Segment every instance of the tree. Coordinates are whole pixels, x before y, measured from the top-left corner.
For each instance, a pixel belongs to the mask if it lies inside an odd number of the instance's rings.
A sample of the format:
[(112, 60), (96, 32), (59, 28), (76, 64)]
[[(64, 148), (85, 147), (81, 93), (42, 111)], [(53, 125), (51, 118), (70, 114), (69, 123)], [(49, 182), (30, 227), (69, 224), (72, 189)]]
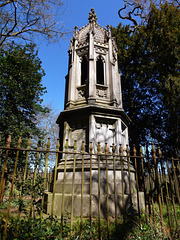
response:
[[(55, 151), (56, 150), (57, 140), (59, 137), (59, 128), (57, 123), (56, 122), (57, 119), (59, 115), (58, 111), (54, 108), (52, 104), (49, 104), (45, 107), (50, 110), (49, 111), (44, 113), (45, 112), (42, 112), (37, 115), (37, 119), (36, 123), (37, 125), (43, 132), (44, 137), (43, 138), (43, 143), (44, 147), (45, 147), (48, 141), (48, 138), (50, 138), (50, 149)], [(56, 159), (56, 155), (54, 154), (50, 154), (48, 160), (48, 169), (50, 169), (54, 168)]]
[(60, 18), (62, 15), (62, 9), (63, 1), (59, 0), (4, 0), (0, 2), (0, 47), (4, 48), (15, 40), (18, 44), (22, 40), (26, 42), (32, 41), (32, 38), (39, 37), (44, 39), (48, 41), (55, 41), (64, 35), (63, 28), (62, 20)]
[(56, 122), (57, 119), (59, 115), (58, 110), (54, 108), (52, 104), (49, 104), (44, 107), (50, 110), (47, 112), (40, 112), (37, 116), (36, 124), (43, 132), (45, 136), (44, 137), (44, 142), (46, 143), (48, 138), (50, 138), (51, 145), (51, 149), (54, 150), (56, 150), (57, 139), (59, 138), (59, 128), (57, 123)]
[(44, 75), (44, 71), (41, 66), (41, 62), (37, 55), (34, 49), (36, 47), (33, 45), (27, 45), (23, 47), (18, 46), (18, 47), (11, 46), (7, 51), (1, 50), (0, 53), (0, 129), (4, 135), (2, 139), (7, 138), (8, 134), (11, 133), (15, 142), (16, 142), (20, 134), (25, 139), (29, 138), (29, 134), (37, 136), (42, 133), (36, 124), (37, 114), (47, 112), (48, 110), (45, 106), (45, 108), (41, 106), (42, 101), (41, 97), (46, 91), (45, 87), (42, 86), (42, 78)]
[(178, 126), (179, 122), (180, 84), (180, 67), (179, 63), (180, 57), (180, 48), (179, 39), (180, 31), (179, 27), (180, 21), (180, 10), (178, 5), (171, 2), (159, 5), (151, 4), (149, 13), (146, 22), (137, 26), (132, 33), (132, 27), (119, 25), (117, 28), (113, 28), (112, 31), (117, 40), (119, 60), (119, 67), (122, 77), (122, 83), (124, 107), (132, 121), (129, 128), (130, 136), (130, 143), (141, 144), (147, 143), (153, 140), (157, 143), (161, 144), (167, 150), (177, 149), (179, 145), (179, 131)]
[(123, 7), (119, 9), (118, 14), (120, 18), (124, 20), (128, 20), (131, 22), (131, 26), (130, 30), (135, 29), (140, 25), (147, 23), (150, 11), (153, 4), (157, 7), (159, 7), (163, 4), (167, 3), (174, 6), (179, 7), (180, 5), (180, 4), (179, 0), (124, 0), (124, 5)]
[(167, 141), (168, 145), (172, 148), (179, 149), (179, 126), (178, 128), (180, 117), (180, 43), (179, 39), (180, 31), (179, 27), (180, 25), (180, 8), (171, 4), (165, 3), (158, 8), (154, 5), (152, 5), (150, 15), (148, 21), (146, 33), (147, 33), (147, 47), (151, 48), (150, 60), (152, 72), (151, 78), (156, 84), (157, 93), (159, 98), (161, 102), (161, 120), (163, 129), (165, 133), (165, 138), (160, 132), (160, 136), (156, 138), (161, 142)]

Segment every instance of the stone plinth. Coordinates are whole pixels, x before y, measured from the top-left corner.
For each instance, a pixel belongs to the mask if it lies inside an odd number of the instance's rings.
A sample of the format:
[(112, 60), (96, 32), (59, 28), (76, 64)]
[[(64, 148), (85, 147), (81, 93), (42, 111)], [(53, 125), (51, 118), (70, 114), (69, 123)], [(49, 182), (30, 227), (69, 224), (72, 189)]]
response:
[[(82, 178), (82, 159), (76, 159), (76, 164), (74, 186), (74, 216), (79, 216), (81, 211), (81, 200)], [(66, 179), (64, 187), (64, 195), (65, 193), (64, 202), (64, 210), (69, 213), (71, 213), (71, 209), (73, 186), (73, 160), (68, 158), (66, 169)], [(83, 216), (89, 217), (90, 201), (90, 161), (87, 157), (84, 161), (84, 173), (83, 196)], [(106, 168), (105, 159), (101, 157), (100, 166), (100, 189), (101, 211), (101, 216), (105, 217), (107, 210), (107, 189)], [(58, 167), (58, 175), (56, 183), (55, 192), (55, 205), (54, 214), (60, 217), (61, 213), (61, 208), (64, 177), (64, 160), (62, 160)], [(98, 160), (94, 157), (92, 160), (92, 186), (91, 190), (92, 196), (92, 216), (97, 217), (98, 215)], [(113, 217), (115, 213), (114, 188), (114, 178), (113, 157), (108, 160), (108, 188), (109, 210), (110, 213)], [(117, 213), (122, 215), (122, 186), (121, 167), (119, 159), (115, 159), (116, 164), (115, 167), (116, 183), (117, 205)], [(129, 178), (128, 167), (126, 162), (124, 160), (123, 169), (123, 177), (124, 195), (126, 210), (130, 207), (130, 199)], [(132, 207), (137, 211), (137, 194), (135, 186), (135, 173), (134, 168), (130, 166), (131, 191), (132, 201)], [(46, 207), (47, 209), (47, 213), (51, 213), (52, 199), (52, 193), (48, 192), (46, 195), (46, 199), (48, 203)], [(141, 208), (144, 208), (143, 192), (139, 194), (140, 204)]]
[[(81, 194), (76, 194), (74, 197), (74, 204), (73, 213), (74, 217), (76, 217), (80, 216), (81, 210)], [(85, 217), (89, 217), (90, 215), (90, 195), (88, 194), (84, 194), (83, 199), (83, 216)], [(62, 193), (56, 193), (55, 196), (55, 202), (54, 215), (60, 217), (61, 215)], [(65, 194), (64, 201), (64, 205), (65, 213), (71, 213), (72, 195), (70, 194)], [(92, 217), (98, 217), (98, 199), (97, 195), (92, 195)], [(106, 195), (102, 195), (100, 196), (101, 202), (101, 217), (106, 217), (107, 211), (107, 202)], [(109, 194), (109, 212), (110, 216), (115, 216), (115, 207), (114, 194)], [(52, 199), (52, 193), (48, 191), (45, 195), (45, 199), (48, 203), (46, 206), (46, 212), (51, 215)], [(117, 212), (118, 216), (123, 214), (122, 201), (122, 194), (118, 194), (117, 197)], [(134, 211), (137, 211), (137, 194), (133, 192), (132, 197), (133, 207)], [(145, 193), (141, 192), (139, 194), (140, 208), (143, 209), (145, 208), (144, 203), (144, 194)], [(130, 196), (126, 194), (124, 195), (126, 211), (130, 208)]]

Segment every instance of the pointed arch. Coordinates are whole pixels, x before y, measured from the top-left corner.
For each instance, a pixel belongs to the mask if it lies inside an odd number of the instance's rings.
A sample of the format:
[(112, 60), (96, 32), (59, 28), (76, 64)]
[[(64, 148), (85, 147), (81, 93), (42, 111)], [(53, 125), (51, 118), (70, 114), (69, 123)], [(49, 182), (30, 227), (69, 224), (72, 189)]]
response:
[(81, 66), (81, 85), (87, 84), (88, 80), (88, 76), (89, 68), (88, 61), (86, 56), (84, 56), (82, 57)]
[(100, 55), (99, 55), (96, 60), (96, 83), (99, 84), (104, 85), (104, 58)]

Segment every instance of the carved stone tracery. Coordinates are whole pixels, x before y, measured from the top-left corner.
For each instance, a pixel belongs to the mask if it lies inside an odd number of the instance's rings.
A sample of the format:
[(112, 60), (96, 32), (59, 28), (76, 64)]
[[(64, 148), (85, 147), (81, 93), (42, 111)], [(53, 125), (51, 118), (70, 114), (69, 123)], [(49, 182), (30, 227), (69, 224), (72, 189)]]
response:
[(107, 98), (107, 86), (96, 84), (96, 95), (99, 97), (103, 98)]
[(78, 94), (78, 98), (83, 98), (87, 97), (87, 86), (86, 85), (82, 85), (82, 86), (77, 87)]

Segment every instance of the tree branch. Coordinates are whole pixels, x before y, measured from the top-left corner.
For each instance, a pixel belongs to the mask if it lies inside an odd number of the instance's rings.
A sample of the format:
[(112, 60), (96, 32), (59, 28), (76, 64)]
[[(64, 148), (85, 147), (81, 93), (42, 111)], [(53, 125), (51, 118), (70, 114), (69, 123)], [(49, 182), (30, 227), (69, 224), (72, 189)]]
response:
[[(5, 1), (1, 1), (0, 8), (1, 12), (0, 31), (0, 47), (7, 46), (12, 41), (11, 39), (12, 37), (14, 41), (16, 36), (18, 36), (18, 44), (20, 37), (24, 42), (24, 38), (31, 42), (33, 35), (30, 33), (35, 32), (40, 34), (44, 39), (50, 42), (51, 38), (52, 40), (57, 41), (63, 34), (67, 34), (61, 31), (62, 27), (61, 21), (59, 19), (61, 15), (58, 13), (63, 3), (61, 0), (9, 0)], [(25, 34), (25, 36), (22, 35)]]
[(1, 41), (0, 42), (0, 46), (3, 44), (7, 37), (8, 39), (8, 36), (9, 38), (11, 31), (12, 33), (17, 25), (17, 4), (16, 6), (13, 0), (12, 3), (14, 7), (14, 25), (7, 33), (4, 37), (5, 38)]
[[(127, 8), (127, 3), (125, 3), (125, 6), (121, 8), (118, 12), (119, 17), (122, 19), (126, 19), (131, 21), (131, 23), (132, 21), (135, 27), (138, 25), (136, 20), (132, 17), (132, 14), (134, 14), (134, 11), (137, 9), (141, 9), (141, 6), (139, 5), (134, 7), (132, 11), (129, 11), (128, 16), (124, 16), (124, 18), (121, 14), (121, 12)], [(131, 5), (133, 4), (128, 4)]]
[(13, 3), (14, 1), (15, 0), (10, 0), (8, 1), (7, 1), (3, 3), (0, 4), (0, 8), (5, 6), (9, 4), (9, 3)]

